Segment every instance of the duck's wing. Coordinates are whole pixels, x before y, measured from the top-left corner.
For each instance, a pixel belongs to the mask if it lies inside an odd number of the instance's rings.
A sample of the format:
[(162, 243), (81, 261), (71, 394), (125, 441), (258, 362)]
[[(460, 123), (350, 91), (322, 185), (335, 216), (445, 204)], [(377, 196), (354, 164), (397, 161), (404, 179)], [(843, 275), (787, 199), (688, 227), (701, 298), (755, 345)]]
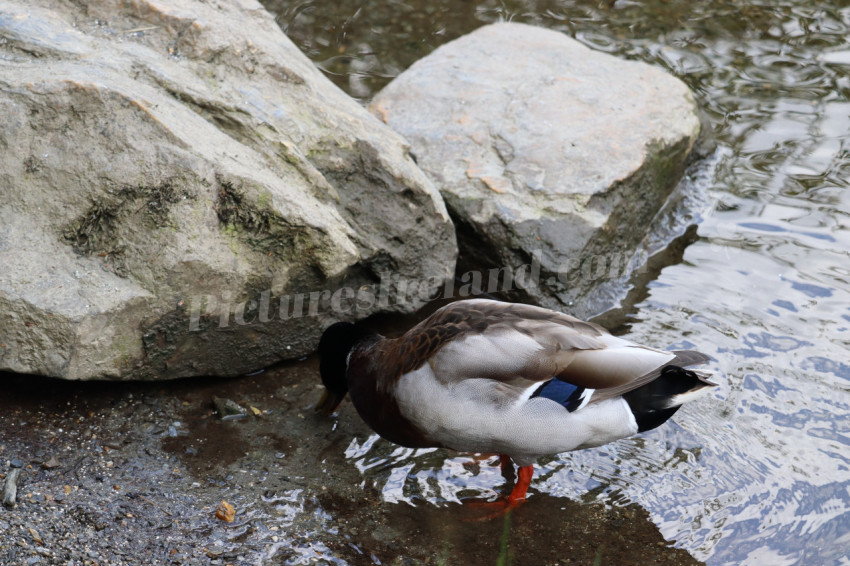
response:
[[(670, 365), (685, 368), (706, 363), (710, 360), (708, 356), (696, 351), (671, 351), (673, 359), (626, 383), (617, 386), (596, 390), (590, 399), (590, 403), (596, 403), (628, 393), (659, 378), (664, 368)], [(714, 382), (710, 381), (710, 372), (694, 371), (696, 378), (707, 386), (717, 386)]]
[(467, 379), (486, 378), (512, 386), (520, 395), (523, 390), (530, 393), (540, 383), (555, 378), (588, 389), (627, 387), (635, 381), (675, 359), (675, 354), (638, 345), (613, 336), (601, 327), (558, 312), (533, 306), (480, 299), (453, 303), (441, 309), (394, 342), (390, 355), (401, 363), (399, 376), (429, 363), (436, 378), (447, 384)]

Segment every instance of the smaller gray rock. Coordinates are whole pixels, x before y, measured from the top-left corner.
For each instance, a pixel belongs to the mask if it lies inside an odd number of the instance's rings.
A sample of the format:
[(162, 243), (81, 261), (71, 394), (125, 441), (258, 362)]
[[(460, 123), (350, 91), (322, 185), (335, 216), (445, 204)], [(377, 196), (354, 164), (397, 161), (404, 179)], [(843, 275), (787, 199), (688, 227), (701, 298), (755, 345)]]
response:
[(410, 67), (376, 96), (370, 110), (410, 141), (412, 155), (441, 192), (456, 223), (461, 254), (460, 270), (472, 269), (483, 276), (476, 282), (474, 275), (461, 279), (486, 291), (501, 291), (519, 282), (528, 300), (586, 318), (614, 306), (616, 299), (606, 285), (622, 277), (623, 271), (633, 267), (632, 257), (679, 180), (701, 129), (694, 97), (681, 81), (646, 63), (624, 60), (592, 50), (561, 33), (521, 24), (502, 23), (486, 26), (443, 46)]

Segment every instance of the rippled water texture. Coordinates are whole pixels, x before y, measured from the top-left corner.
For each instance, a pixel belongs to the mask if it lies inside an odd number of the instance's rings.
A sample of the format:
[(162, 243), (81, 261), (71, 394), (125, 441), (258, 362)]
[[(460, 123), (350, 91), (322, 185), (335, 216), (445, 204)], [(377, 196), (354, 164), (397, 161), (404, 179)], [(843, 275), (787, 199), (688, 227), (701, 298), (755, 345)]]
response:
[[(596, 49), (660, 65), (683, 80), (697, 93), (710, 118), (719, 144), (717, 170), (708, 190), (716, 206), (699, 224), (699, 240), (686, 249), (682, 263), (664, 269), (629, 321), (627, 338), (661, 347), (692, 347), (710, 354), (723, 383), (712, 397), (679, 412), (672, 423), (643, 437), (552, 459), (538, 471), (532, 488), (554, 496), (644, 505), (667, 538), (710, 564), (849, 564), (850, 534), (850, 294), (850, 194), (847, 189), (850, 143), (850, 9), (837, 2), (671, 1), (623, 2), (488, 2), (412, 0), (404, 3), (322, 2), (267, 2), (283, 28), (339, 86), (364, 102), (390, 78), (439, 45), (484, 24), (502, 19), (532, 23), (562, 31)], [(493, 495), (503, 481), (497, 467), (473, 465), (469, 457), (399, 449), (374, 438), (353, 440), (344, 455), (389, 501), (428, 502), (434, 506), (469, 495)]]

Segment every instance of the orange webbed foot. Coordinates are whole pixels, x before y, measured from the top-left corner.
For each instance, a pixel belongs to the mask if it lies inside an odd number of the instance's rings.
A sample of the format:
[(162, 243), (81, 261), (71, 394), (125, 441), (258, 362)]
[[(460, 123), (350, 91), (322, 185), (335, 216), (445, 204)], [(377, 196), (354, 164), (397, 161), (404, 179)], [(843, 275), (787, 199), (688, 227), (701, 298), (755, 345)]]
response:
[[(519, 467), (517, 471), (517, 480), (510, 494), (506, 498), (491, 502), (469, 502), (467, 505), (472, 508), (490, 510), (491, 512), (483, 516), (470, 520), (479, 521), (488, 520), (504, 516), (525, 501), (528, 488), (533, 476), (533, 465)], [(500, 461), (503, 472), (510, 463), (510, 459), (505, 456), (500, 455)]]

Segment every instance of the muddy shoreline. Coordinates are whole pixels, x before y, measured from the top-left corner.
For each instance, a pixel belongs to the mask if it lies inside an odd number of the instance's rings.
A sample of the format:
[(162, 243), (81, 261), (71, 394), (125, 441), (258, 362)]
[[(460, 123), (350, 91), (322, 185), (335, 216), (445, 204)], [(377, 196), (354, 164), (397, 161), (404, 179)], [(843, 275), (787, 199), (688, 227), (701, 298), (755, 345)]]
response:
[[(353, 438), (365, 441), (370, 433), (347, 402), (335, 418), (324, 419), (310, 410), (319, 395), (316, 361), (310, 359), (278, 366), (257, 375), (230, 380), (202, 379), (161, 383), (112, 383), (70, 382), (10, 374), (0, 376), (4, 391), (0, 398), (0, 486), (14, 464), (22, 466), (15, 509), (0, 506), (0, 563), (7, 565), (246, 564), (699, 564), (688, 553), (665, 542), (645, 511), (636, 505), (609, 508), (548, 496), (531, 489), (529, 501), (508, 517), (482, 520), (482, 510), (464, 499), (463, 504), (414, 499), (415, 505), (385, 502), (378, 486), (383, 469), (360, 470), (344, 455)], [(248, 411), (246, 417), (222, 421), (213, 409), (213, 397), (230, 398)], [(231, 524), (216, 518), (215, 510), (222, 499), (232, 504), (237, 514)]]

